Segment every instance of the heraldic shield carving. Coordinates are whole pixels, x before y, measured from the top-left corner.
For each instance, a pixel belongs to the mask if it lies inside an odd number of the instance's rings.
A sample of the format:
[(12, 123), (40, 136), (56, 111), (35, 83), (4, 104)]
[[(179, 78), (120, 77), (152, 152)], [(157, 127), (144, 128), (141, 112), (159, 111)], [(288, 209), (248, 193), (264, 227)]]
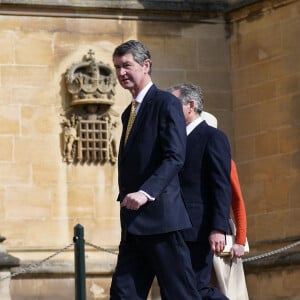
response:
[(116, 78), (113, 69), (108, 65), (103, 63), (102, 61), (96, 62), (93, 51), (89, 50), (88, 54), (84, 56), (81, 62), (72, 64), (66, 73), (66, 87), (71, 96), (70, 103), (70, 110), (64, 117), (62, 124), (63, 128), (62, 139), (63, 150), (62, 148), (63, 160), (69, 163), (104, 163), (106, 162), (115, 163), (117, 159), (116, 141), (114, 137), (114, 131), (117, 126), (117, 122), (113, 119), (119, 115), (110, 107), (114, 104)]

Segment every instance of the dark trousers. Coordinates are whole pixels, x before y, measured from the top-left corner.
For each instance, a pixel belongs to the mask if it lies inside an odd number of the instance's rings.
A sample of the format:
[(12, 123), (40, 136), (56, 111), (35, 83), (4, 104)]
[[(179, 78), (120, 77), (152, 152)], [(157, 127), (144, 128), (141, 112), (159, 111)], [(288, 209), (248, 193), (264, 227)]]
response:
[(126, 238), (121, 241), (119, 248), (119, 252), (117, 264), (115, 272), (113, 276), (110, 292), (110, 300), (146, 300), (148, 295), (155, 275), (156, 276), (160, 287), (162, 300), (202, 300), (196, 288), (196, 283), (189, 255), (189, 251), (179, 231), (169, 233), (150, 236), (135, 236), (128, 234)]
[(211, 251), (209, 243), (191, 242), (186, 242), (188, 246), (190, 253), (193, 269), (195, 273), (196, 277), (197, 284), (197, 288), (202, 297), (203, 300), (230, 300), (216, 288), (210, 286), (211, 275), (213, 263), (213, 252)]

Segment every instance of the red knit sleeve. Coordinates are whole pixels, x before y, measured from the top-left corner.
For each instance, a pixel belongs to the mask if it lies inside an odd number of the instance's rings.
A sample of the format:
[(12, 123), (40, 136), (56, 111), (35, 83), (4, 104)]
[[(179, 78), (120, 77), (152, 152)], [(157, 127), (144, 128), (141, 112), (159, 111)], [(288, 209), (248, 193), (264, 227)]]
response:
[(238, 244), (245, 245), (246, 241), (247, 222), (246, 217), (246, 213), (245, 206), (242, 194), (238, 177), (237, 170), (236, 166), (233, 160), (231, 160), (231, 174), (230, 174), (232, 194), (232, 202), (231, 204), (235, 222), (236, 228), (236, 243)]

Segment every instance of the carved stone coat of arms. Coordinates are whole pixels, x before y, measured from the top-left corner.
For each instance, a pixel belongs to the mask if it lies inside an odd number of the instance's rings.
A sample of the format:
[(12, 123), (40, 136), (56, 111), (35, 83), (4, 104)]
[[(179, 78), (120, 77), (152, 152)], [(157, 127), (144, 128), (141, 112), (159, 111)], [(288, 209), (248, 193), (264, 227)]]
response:
[(114, 103), (116, 80), (113, 70), (110, 66), (100, 61), (96, 62), (93, 51), (91, 49), (81, 62), (72, 64), (66, 73), (66, 86), (68, 91), (71, 96), (70, 103), (70, 111), (66, 114), (62, 123), (63, 127), (62, 142), (63, 147), (62, 151), (63, 159), (68, 163), (103, 163), (107, 162), (116, 163), (117, 157), (116, 142), (114, 136), (114, 131), (117, 126), (117, 122), (113, 119), (119, 115), (111, 108)]

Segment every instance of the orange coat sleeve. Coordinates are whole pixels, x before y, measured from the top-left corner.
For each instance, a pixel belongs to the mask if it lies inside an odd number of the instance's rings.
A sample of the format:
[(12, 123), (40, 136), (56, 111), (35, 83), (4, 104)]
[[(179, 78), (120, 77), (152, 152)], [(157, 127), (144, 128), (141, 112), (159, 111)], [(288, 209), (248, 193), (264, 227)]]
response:
[(247, 225), (245, 205), (241, 190), (236, 167), (235, 163), (232, 159), (231, 162), (231, 172), (230, 177), (232, 193), (232, 200), (231, 205), (236, 227), (236, 243), (238, 244), (245, 245), (246, 241), (246, 237)]

